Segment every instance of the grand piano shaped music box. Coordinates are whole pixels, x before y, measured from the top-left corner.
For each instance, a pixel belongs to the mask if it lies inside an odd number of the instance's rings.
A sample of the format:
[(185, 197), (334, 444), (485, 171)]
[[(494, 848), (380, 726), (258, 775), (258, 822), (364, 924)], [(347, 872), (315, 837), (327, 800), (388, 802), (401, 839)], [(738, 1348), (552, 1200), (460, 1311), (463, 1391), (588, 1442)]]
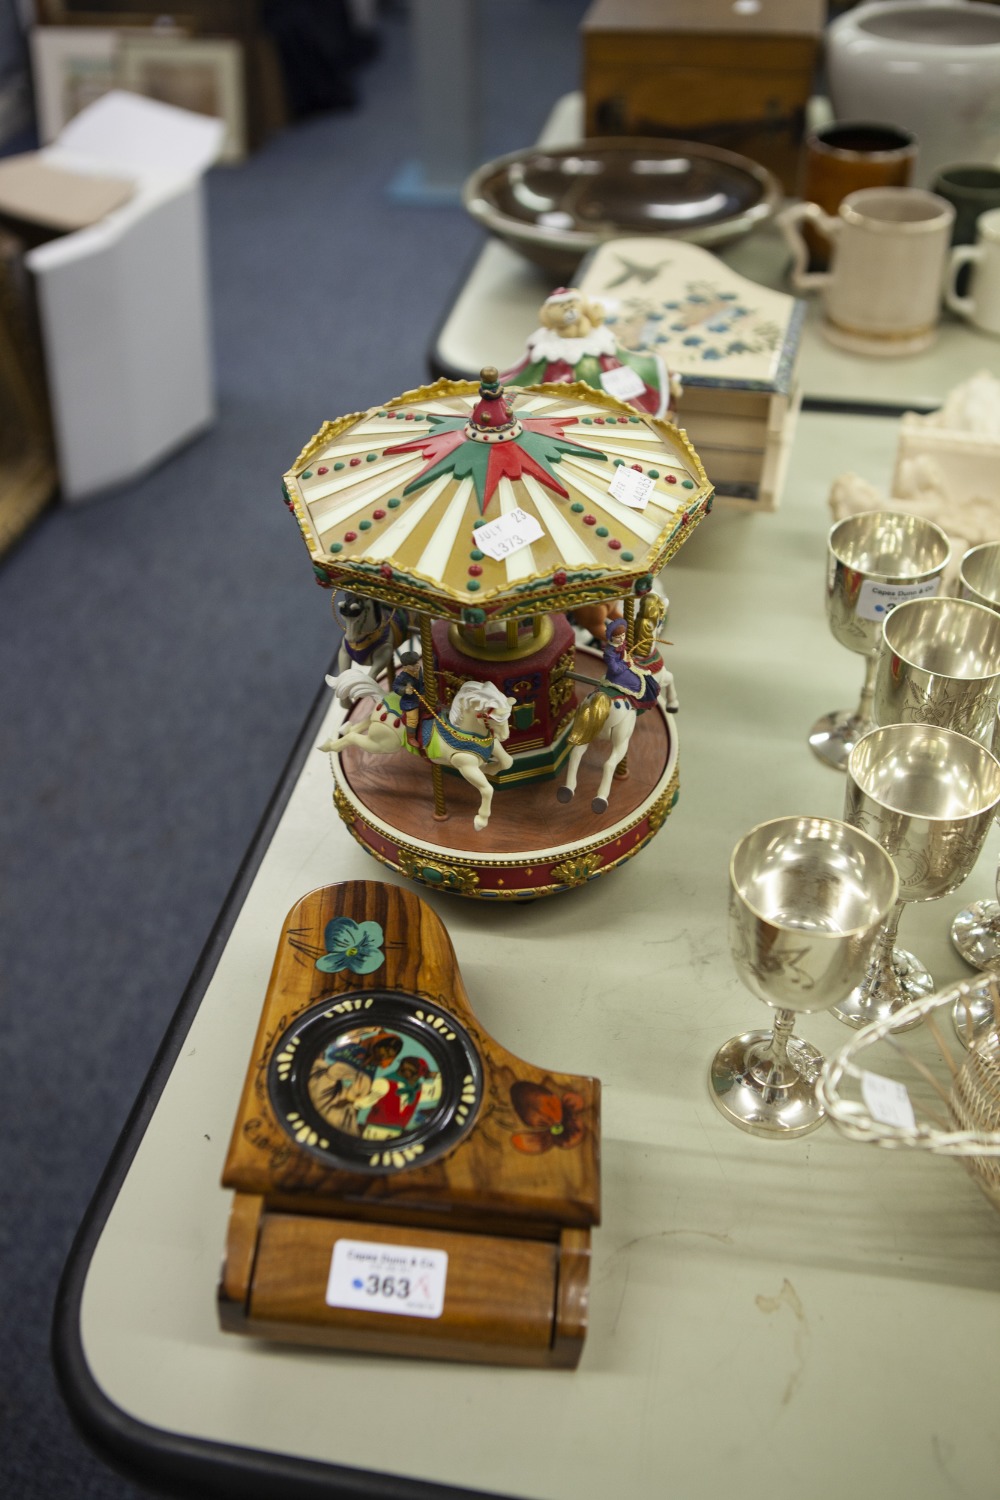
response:
[[(660, 830), (678, 795), (677, 697), (660, 634), (665, 600), (653, 588), (655, 578), (711, 508), (712, 488), (693, 448), (679, 429), (581, 382), (506, 389), (489, 367), (478, 382), (443, 380), (371, 410), (324, 424), (284, 478), (284, 495), (302, 530), (319, 584), (341, 591), (334, 602), (345, 636), (334, 687), (341, 711), (321, 748), (331, 753), (335, 806), (352, 834), (380, 862), (425, 885), (483, 899), (531, 899), (577, 887), (614, 869), (639, 851)], [(593, 649), (578, 645), (571, 618), (589, 606), (619, 616)]]
[(223, 1185), (235, 1190), (219, 1292), (219, 1318), (224, 1329), (265, 1339), (387, 1354), (554, 1368), (576, 1366), (586, 1333), (591, 1227), (599, 1222), (599, 1082), (549, 1071), (518, 1059), (486, 1034), (472, 1011), (445, 928), (428, 905), (404, 888), (356, 880), (315, 890), (289, 912), (279, 944), (223, 1175)]

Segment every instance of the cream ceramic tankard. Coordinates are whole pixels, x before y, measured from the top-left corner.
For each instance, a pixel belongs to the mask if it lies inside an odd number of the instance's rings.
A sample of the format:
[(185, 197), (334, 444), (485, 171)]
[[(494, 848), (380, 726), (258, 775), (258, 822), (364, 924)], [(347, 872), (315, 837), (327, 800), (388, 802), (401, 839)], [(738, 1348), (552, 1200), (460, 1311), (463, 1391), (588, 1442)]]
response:
[[(822, 331), (830, 342), (856, 353), (895, 356), (919, 352), (934, 342), (940, 314), (943, 283), (955, 210), (949, 202), (925, 190), (907, 187), (861, 189), (845, 197), (836, 216), (829, 216), (815, 203), (796, 204), (781, 213), (778, 222), (794, 256), (791, 281), (797, 291), (821, 290), (825, 314)], [(812, 223), (830, 238), (833, 247), (829, 271), (808, 271), (808, 248), (799, 227), (803, 222)]]

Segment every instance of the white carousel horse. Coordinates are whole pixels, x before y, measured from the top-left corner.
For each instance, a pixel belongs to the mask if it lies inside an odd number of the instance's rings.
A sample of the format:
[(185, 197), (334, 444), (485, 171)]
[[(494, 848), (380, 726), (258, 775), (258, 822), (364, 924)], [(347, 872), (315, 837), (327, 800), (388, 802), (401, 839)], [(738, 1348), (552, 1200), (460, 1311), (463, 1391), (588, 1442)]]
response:
[(407, 615), (404, 610), (388, 608), (366, 596), (346, 591), (332, 601), (334, 617), (343, 629), (343, 639), (338, 652), (337, 669), (341, 674), (353, 666), (366, 667), (377, 677), (391, 668), (393, 653), (409, 635)]
[(569, 802), (575, 794), (579, 766), (589, 744), (603, 740), (610, 740), (610, 751), (605, 761), (597, 792), (590, 805), (595, 813), (604, 813), (608, 806), (608, 795), (615, 770), (626, 754), (638, 716), (633, 700), (621, 693), (612, 698), (605, 690), (601, 689), (588, 695), (578, 707), (567, 738), (571, 746), (565, 783), (556, 791), (559, 802)]
[(349, 729), (318, 747), (322, 751), (339, 751), (349, 744), (376, 754), (392, 754), (404, 748), (437, 764), (453, 767), (480, 793), (480, 805), (473, 824), (478, 832), (488, 826), (494, 789), (487, 777), (514, 764), (502, 743), (510, 732), (509, 715), (516, 699), (506, 697), (491, 683), (471, 680), (463, 683), (449, 705), (446, 718), (430, 712), (420, 718), (420, 750), (408, 742), (405, 723), (399, 709), (376, 680), (361, 667), (350, 667), (336, 678), (326, 677), (341, 704), (353, 705), (366, 696), (376, 700), (371, 717), (361, 726)]

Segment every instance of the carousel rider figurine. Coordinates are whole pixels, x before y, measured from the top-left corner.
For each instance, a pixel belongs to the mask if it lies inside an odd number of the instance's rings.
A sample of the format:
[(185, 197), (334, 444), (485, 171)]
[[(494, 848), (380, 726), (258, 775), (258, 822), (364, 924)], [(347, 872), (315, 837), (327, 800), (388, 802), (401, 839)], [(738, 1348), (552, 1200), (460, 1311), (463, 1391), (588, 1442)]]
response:
[(406, 729), (407, 741), (415, 749), (420, 749), (419, 732), (419, 717), (423, 684), (423, 671), (420, 655), (412, 650), (400, 654), (399, 668), (393, 680), (391, 691), (398, 696), (400, 714)]
[(605, 666), (604, 686), (617, 694), (621, 694), (634, 701), (634, 706), (638, 709), (650, 708), (657, 700), (659, 688), (653, 673), (635, 662), (627, 647), (627, 622), (619, 617), (607, 620), (604, 644), (601, 648)]

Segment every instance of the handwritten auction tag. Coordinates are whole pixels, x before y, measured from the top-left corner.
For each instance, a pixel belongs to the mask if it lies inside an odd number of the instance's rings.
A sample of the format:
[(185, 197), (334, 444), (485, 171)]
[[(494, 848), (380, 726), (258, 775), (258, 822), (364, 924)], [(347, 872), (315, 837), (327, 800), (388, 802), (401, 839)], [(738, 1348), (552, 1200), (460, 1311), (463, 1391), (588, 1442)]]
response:
[(624, 402), (628, 402), (645, 391), (645, 383), (639, 374), (629, 366), (623, 365), (601, 372), (601, 386), (607, 393)]
[(872, 621), (882, 620), (897, 604), (913, 599), (937, 595), (942, 580), (936, 578), (913, 583), (892, 585), (865, 578), (861, 585), (855, 610), (856, 617)]
[(913, 1129), (916, 1123), (913, 1108), (905, 1085), (872, 1072), (862, 1071), (861, 1076), (861, 1090), (863, 1099), (873, 1119), (882, 1124)]
[(326, 1292), (326, 1302), (328, 1306), (437, 1319), (443, 1311), (448, 1259), (447, 1251), (344, 1239), (335, 1242)]
[(520, 508), (514, 508), (494, 521), (475, 529), (474, 533), (475, 545), (496, 561), (502, 561), (515, 552), (541, 538), (545, 534), (537, 519)]
[(617, 468), (609, 487), (610, 494), (622, 503), (640, 511), (646, 508), (653, 490), (655, 482), (649, 475), (623, 465)]

